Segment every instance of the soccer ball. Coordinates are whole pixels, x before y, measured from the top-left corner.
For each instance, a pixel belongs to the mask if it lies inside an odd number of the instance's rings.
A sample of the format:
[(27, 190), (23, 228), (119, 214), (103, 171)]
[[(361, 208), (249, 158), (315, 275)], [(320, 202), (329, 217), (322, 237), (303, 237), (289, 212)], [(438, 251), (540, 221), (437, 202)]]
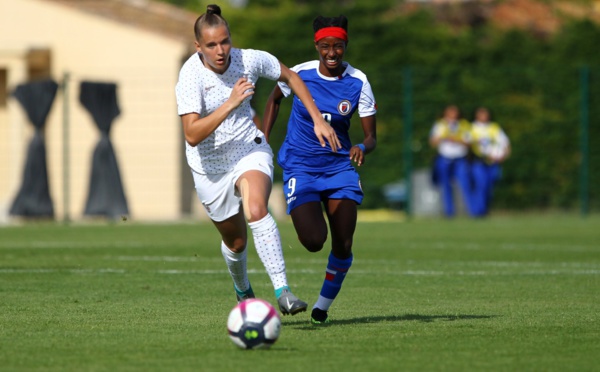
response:
[(276, 310), (272, 305), (265, 301), (260, 299), (247, 299), (236, 305), (229, 314), (227, 325), (229, 337), (239, 347), (245, 349), (252, 349), (269, 348), (277, 339), (280, 333), (281, 323), (279, 316)]

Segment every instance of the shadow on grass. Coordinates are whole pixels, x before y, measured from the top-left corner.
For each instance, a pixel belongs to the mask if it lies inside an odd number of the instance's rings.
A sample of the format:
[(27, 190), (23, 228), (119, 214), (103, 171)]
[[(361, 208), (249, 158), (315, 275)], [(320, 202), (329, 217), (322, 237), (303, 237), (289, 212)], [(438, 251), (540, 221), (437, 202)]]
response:
[(498, 317), (498, 315), (467, 315), (463, 314), (453, 315), (430, 315), (407, 314), (403, 315), (371, 316), (342, 319), (332, 319), (332, 322), (328, 324), (320, 326), (316, 326), (309, 324), (310, 320), (300, 320), (284, 321), (284, 325), (291, 326), (297, 329), (312, 330), (316, 330), (320, 328), (329, 327), (339, 325), (351, 325), (388, 322), (413, 321), (428, 323), (436, 321), (453, 321), (470, 320), (489, 319)]

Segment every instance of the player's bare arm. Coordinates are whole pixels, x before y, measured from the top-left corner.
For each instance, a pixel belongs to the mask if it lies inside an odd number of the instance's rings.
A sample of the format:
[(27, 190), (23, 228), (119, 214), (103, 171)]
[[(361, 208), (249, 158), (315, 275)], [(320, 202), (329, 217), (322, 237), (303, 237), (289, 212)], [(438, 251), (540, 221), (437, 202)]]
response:
[(263, 115), (262, 126), (260, 129), (262, 130), (265, 136), (266, 141), (269, 142), (270, 133), (273, 127), (278, 116), (280, 105), (284, 97), (283, 93), (278, 85), (276, 84), (269, 97), (267, 101)]
[(329, 144), (333, 152), (337, 152), (338, 149), (341, 149), (341, 144), (334, 129), (324, 120), (313, 100), (308, 89), (300, 77), (294, 72), (281, 63), (281, 74), (279, 81), (285, 82), (291, 89), (294, 93), (301, 101), (307, 109), (313, 121), (315, 133), (322, 147), (326, 147), (326, 140)]
[(181, 116), (186, 141), (192, 146), (195, 146), (201, 142), (217, 129), (217, 128), (233, 110), (237, 108), (244, 100), (254, 94), (253, 84), (244, 78), (240, 78), (235, 84), (231, 94), (227, 101), (211, 114), (205, 117), (200, 117), (199, 113), (190, 113)]
[(361, 118), (361, 122), (364, 134), (364, 139), (362, 143), (364, 147), (364, 151), (357, 145), (353, 146), (350, 150), (349, 154), (351, 161), (355, 161), (359, 167), (365, 163), (365, 155), (371, 152), (375, 149), (377, 143), (376, 136), (376, 115)]

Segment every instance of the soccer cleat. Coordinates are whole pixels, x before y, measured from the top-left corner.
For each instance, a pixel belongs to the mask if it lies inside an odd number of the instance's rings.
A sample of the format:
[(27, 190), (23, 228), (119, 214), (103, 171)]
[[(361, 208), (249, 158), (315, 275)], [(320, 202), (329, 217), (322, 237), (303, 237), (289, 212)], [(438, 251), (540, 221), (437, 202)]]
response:
[(294, 315), (298, 313), (306, 311), (308, 305), (304, 302), (296, 297), (289, 289), (284, 289), (281, 294), (277, 299), (280, 311), (284, 316), (289, 314)]
[(237, 302), (239, 303), (247, 299), (254, 298), (255, 298), (255, 296), (251, 287), (249, 287), (249, 289), (245, 291), (240, 291), (234, 286), (234, 290), (235, 288)]
[(320, 309), (318, 308), (314, 308), (312, 309), (311, 318), (311, 323), (315, 325), (324, 325), (330, 323), (330, 320), (328, 316), (328, 312)]

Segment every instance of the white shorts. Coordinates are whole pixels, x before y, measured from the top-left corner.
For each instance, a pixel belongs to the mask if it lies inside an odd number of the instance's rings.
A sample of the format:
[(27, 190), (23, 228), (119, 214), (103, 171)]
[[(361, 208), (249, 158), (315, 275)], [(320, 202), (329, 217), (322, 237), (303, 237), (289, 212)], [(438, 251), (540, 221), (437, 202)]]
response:
[(220, 222), (225, 220), (239, 213), (241, 202), (241, 196), (235, 185), (239, 177), (244, 173), (251, 170), (257, 170), (262, 172), (269, 176), (273, 181), (273, 155), (271, 149), (263, 147), (252, 152), (241, 159), (232, 170), (226, 173), (216, 174), (201, 174), (197, 173), (192, 170), (196, 191), (199, 199), (203, 205), (208, 215), (213, 221)]

